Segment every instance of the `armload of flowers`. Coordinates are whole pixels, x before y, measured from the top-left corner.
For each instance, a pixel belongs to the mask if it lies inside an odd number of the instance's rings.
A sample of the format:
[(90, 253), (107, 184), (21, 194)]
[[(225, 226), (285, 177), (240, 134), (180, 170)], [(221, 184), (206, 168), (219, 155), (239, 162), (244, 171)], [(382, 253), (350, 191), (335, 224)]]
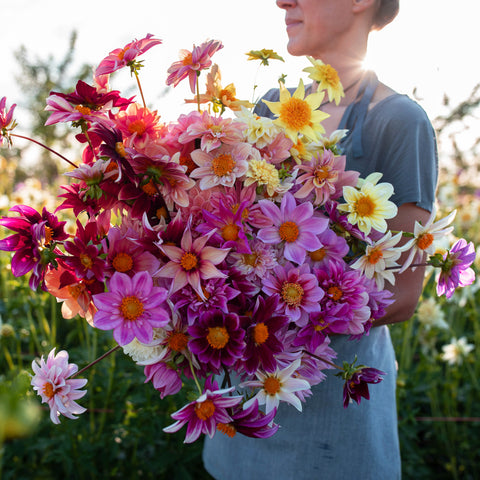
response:
[[(473, 283), (474, 245), (461, 239), (448, 251), (436, 252), (435, 241), (450, 232), (454, 212), (435, 223), (435, 211), (426, 225), (416, 224), (414, 233), (390, 232), (385, 221), (396, 216), (397, 208), (389, 199), (394, 190), (376, 172), (361, 180), (356, 171), (345, 171), (345, 160), (337, 146), (345, 131), (326, 139), (321, 122), (328, 116), (319, 109), (326, 93), (331, 101), (339, 101), (344, 92), (334, 69), (310, 58), (313, 66), (306, 69), (320, 88), (307, 96), (302, 81), (293, 95), (280, 82), (280, 102), (268, 103), (274, 118), (258, 117), (250, 102), (237, 100), (234, 85), (222, 86), (219, 70), (210, 57), (223, 46), (219, 41), (208, 41), (190, 51), (184, 50), (168, 71), (167, 84), (175, 86), (187, 77), (198, 108), (170, 123), (162, 123), (157, 112), (146, 107), (139, 79), (140, 55), (161, 42), (150, 35), (111, 52), (96, 68), (92, 84), (79, 81), (74, 92), (67, 94), (52, 92), (47, 99), (48, 123), (67, 122), (78, 129), (77, 140), (84, 145), (82, 161), (65, 174), (72, 179), (59, 196), (60, 204), (55, 212), (18, 205), (10, 209), (17, 215), (1, 218), (0, 224), (16, 233), (0, 241), (1, 250), (14, 252), (10, 266), (15, 277), (30, 273), (30, 287), (46, 290), (62, 302), (62, 315), (68, 319), (80, 314), (94, 328), (112, 331), (115, 342), (139, 365), (162, 398), (178, 393), (188, 378), (198, 387), (198, 397), (171, 416), (177, 422), (163, 430), (174, 433), (187, 424), (186, 442), (196, 441), (203, 432), (211, 436), (218, 430), (261, 438), (273, 435), (279, 427), (274, 421), (279, 402), (288, 402), (300, 411), (313, 386), (325, 380), (325, 369), (337, 368), (345, 381), (343, 405), (369, 397), (368, 384), (380, 382), (384, 372), (355, 363), (337, 366), (330, 338), (333, 333), (358, 338), (368, 334), (372, 322), (381, 317), (394, 299), (384, 282), (395, 284), (395, 273), (425, 262), (439, 268), (437, 294), (451, 296), (456, 287)], [(86, 410), (75, 402), (86, 393), (76, 365), (68, 362), (68, 352), (52, 350), (46, 360), (34, 361), (32, 385), (51, 410), (51, 421), (58, 423), (60, 414), (72, 418)], [(139, 85), (142, 103), (109, 88), (109, 74), (128, 66)], [(13, 106), (7, 110), (5, 97), (0, 102), (0, 140), (10, 146), (14, 137)], [(76, 232), (70, 236), (56, 213), (71, 209), (76, 219)], [(281, 57), (263, 49), (249, 54), (263, 62)], [(208, 68), (205, 94), (199, 92), (199, 74)]]

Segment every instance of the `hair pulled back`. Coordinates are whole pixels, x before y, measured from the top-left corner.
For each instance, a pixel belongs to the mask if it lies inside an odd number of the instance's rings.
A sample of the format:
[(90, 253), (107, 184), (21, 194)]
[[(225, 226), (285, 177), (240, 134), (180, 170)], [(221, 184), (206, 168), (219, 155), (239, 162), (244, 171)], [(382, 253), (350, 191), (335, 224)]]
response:
[(388, 24), (397, 16), (399, 9), (399, 0), (380, 0), (378, 8), (374, 18), (372, 26), (372, 30), (379, 30)]

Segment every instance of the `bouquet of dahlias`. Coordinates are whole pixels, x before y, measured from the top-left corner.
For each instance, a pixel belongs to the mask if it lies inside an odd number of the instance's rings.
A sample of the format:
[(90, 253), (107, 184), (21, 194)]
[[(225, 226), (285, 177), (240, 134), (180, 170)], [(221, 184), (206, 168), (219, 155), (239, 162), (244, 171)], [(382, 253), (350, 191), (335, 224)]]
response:
[[(414, 232), (392, 234), (385, 221), (395, 216), (398, 209), (389, 199), (394, 190), (376, 172), (361, 180), (357, 171), (345, 171), (345, 160), (337, 146), (345, 131), (326, 139), (321, 121), (328, 117), (319, 108), (327, 92), (330, 101), (338, 101), (344, 93), (332, 67), (312, 60), (320, 89), (306, 96), (302, 81), (293, 94), (280, 82), (280, 102), (268, 103), (273, 118), (258, 117), (251, 102), (238, 100), (233, 84), (222, 88), (219, 68), (210, 59), (223, 45), (211, 40), (182, 53), (168, 71), (167, 84), (175, 86), (188, 77), (197, 108), (168, 124), (161, 123), (159, 115), (145, 105), (139, 79), (140, 55), (161, 42), (150, 35), (111, 52), (96, 68), (92, 84), (79, 81), (74, 92), (67, 94), (52, 92), (47, 99), (48, 123), (67, 122), (78, 130), (77, 140), (84, 146), (81, 166), (68, 161), (70, 182), (63, 187), (57, 212), (37, 211), (23, 204), (10, 209), (17, 215), (1, 218), (0, 224), (16, 233), (0, 241), (0, 249), (14, 252), (10, 266), (15, 277), (31, 272), (30, 287), (46, 290), (62, 302), (62, 315), (68, 319), (80, 314), (94, 329), (110, 330), (117, 345), (109, 353), (120, 348), (140, 366), (162, 398), (178, 393), (188, 378), (198, 389), (198, 397), (171, 416), (176, 422), (163, 430), (174, 433), (187, 424), (186, 442), (196, 441), (203, 432), (211, 436), (218, 430), (261, 438), (272, 436), (279, 427), (274, 421), (279, 402), (288, 402), (300, 411), (313, 386), (325, 380), (324, 370), (336, 368), (345, 380), (343, 404), (368, 398), (368, 384), (381, 381), (383, 372), (360, 364), (335, 365), (336, 352), (330, 345), (331, 333), (358, 337), (368, 334), (372, 322), (383, 316), (393, 299), (384, 282), (395, 283), (395, 272), (417, 267), (419, 259), (439, 268), (438, 293), (450, 296), (457, 287), (473, 283), (474, 247), (462, 238), (448, 251), (436, 252), (434, 241), (450, 232), (453, 213), (435, 223), (435, 211), (426, 225), (416, 224)], [(51, 420), (58, 423), (60, 414), (72, 418), (86, 410), (75, 402), (85, 394), (76, 364), (68, 364), (68, 352), (51, 350), (46, 361), (34, 362), (32, 384), (51, 409)], [(141, 102), (109, 88), (110, 73), (127, 66), (139, 83)], [(3, 98), (0, 103), (0, 141), (10, 145), (16, 136), (12, 110)], [(56, 213), (71, 209), (76, 219), (76, 233), (69, 235)], [(264, 50), (249, 52), (249, 59), (281, 59), (274, 51)], [(199, 91), (199, 78), (202, 70), (208, 70), (205, 94)], [(406, 250), (410, 252), (401, 266), (397, 261)]]

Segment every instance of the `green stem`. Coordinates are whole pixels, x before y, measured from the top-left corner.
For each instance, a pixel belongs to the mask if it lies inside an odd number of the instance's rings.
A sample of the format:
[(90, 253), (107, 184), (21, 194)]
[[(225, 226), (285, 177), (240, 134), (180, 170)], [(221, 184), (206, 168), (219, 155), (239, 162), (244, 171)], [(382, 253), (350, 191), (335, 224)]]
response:
[(93, 361), (73, 375), (69, 378), (74, 378), (81, 374), (90, 368), (97, 364), (97, 363), (116, 351), (117, 350), (121, 348), (121, 346), (120, 345), (116, 345), (116, 346), (112, 348), (104, 354), (99, 357)]
[(197, 72), (196, 79), (196, 89), (197, 105), (197, 109), (199, 113), (201, 113), (201, 109), (200, 105), (201, 105), (200, 101), (199, 84), (199, 80), (200, 72)]
[(10, 134), (10, 137), (11, 136), (27, 140), (32, 142), (42, 147), (58, 156), (65, 161), (75, 168), (77, 168), (77, 165), (76, 165), (65, 157), (59, 153), (47, 146), (40, 142), (29, 137), (24, 136), (16, 134)]
[(198, 390), (200, 395), (204, 394), (203, 393), (203, 392), (202, 388), (201, 388), (194, 370), (193, 365), (191, 359), (188, 359), (192, 375)]

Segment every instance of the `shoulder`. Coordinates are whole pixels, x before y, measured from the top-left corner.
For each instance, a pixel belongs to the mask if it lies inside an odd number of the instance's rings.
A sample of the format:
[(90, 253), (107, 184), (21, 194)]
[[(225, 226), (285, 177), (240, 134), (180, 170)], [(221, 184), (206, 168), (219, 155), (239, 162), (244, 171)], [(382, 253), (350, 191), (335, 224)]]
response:
[(272, 114), (267, 106), (263, 101), (264, 100), (272, 102), (276, 102), (279, 101), (279, 88), (273, 88), (269, 90), (258, 100), (254, 109), (254, 113), (260, 116), (267, 117), (271, 117)]

